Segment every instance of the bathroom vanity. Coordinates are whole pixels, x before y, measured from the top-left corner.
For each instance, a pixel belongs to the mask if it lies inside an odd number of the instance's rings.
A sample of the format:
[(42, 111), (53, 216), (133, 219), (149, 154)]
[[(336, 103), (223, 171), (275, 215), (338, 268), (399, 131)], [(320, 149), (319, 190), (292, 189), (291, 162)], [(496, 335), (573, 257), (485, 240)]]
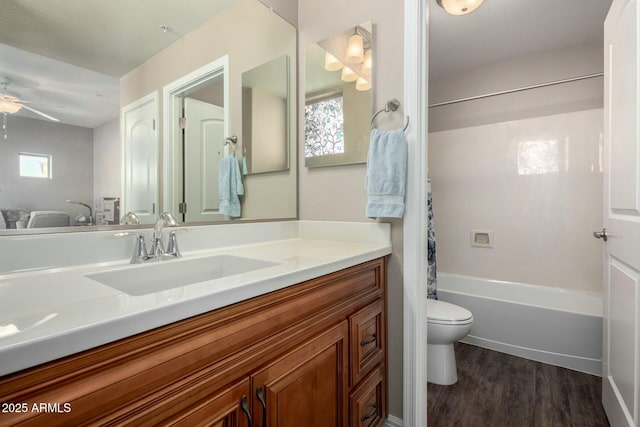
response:
[[(114, 310), (109, 318), (57, 331), (3, 345), (8, 339), (0, 339), (0, 357), (15, 357), (46, 348), (37, 342), (74, 346), (83, 339), (83, 328), (110, 342), (0, 376), (0, 425), (146, 425), (281, 426), (290, 425), (321, 426), (381, 426), (387, 417), (386, 256), (391, 252), (388, 242), (375, 242), (367, 228), (380, 224), (338, 225), (336, 230), (315, 224), (292, 221), (284, 227), (298, 229), (296, 238), (208, 250), (206, 256), (247, 254), (280, 263), (252, 272), (183, 287), (184, 292), (195, 287), (197, 295), (166, 294), (167, 290), (134, 296), (129, 289), (115, 292), (125, 306), (140, 300), (141, 307), (122, 315), (122, 307)], [(151, 299), (155, 299), (165, 319), (178, 312), (181, 318), (193, 307), (216, 307), (194, 315), (112, 341), (109, 328), (138, 320), (145, 325), (159, 308), (153, 309)], [(65, 274), (86, 275), (146, 267), (142, 266), (72, 267), (48, 275)], [(22, 279), (18, 273), (0, 286)], [(203, 304), (218, 295), (222, 303)], [(238, 300), (228, 303), (231, 294)], [(245, 225), (254, 230), (261, 225)]]

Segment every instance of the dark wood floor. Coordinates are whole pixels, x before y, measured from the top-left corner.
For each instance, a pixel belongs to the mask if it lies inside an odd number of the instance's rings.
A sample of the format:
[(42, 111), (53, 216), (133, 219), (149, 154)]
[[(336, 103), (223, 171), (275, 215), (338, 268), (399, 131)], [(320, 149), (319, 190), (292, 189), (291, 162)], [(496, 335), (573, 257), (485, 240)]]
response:
[(428, 385), (428, 427), (470, 426), (477, 427), (529, 426), (542, 427), (574, 427), (609, 426), (601, 404), (601, 378), (461, 343), (456, 343), (456, 354), (458, 373), (458, 382), (451, 386)]

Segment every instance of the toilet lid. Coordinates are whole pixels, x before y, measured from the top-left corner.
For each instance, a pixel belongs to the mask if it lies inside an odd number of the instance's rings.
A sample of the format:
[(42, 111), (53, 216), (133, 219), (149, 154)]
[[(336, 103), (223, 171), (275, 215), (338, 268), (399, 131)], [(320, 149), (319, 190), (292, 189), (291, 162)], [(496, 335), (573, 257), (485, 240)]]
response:
[(453, 304), (438, 300), (427, 299), (427, 314), (428, 322), (435, 323), (460, 324), (467, 324), (473, 321), (472, 313), (468, 310), (462, 307)]

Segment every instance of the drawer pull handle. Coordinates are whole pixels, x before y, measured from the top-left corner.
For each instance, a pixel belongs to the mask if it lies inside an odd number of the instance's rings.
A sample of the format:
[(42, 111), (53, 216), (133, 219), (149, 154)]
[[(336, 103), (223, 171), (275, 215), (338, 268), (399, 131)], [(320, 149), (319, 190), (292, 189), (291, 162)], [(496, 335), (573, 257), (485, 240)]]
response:
[(252, 427), (252, 422), (251, 417), (249, 412), (247, 396), (243, 395), (241, 399), (241, 405), (240, 405), (242, 410), (245, 414), (247, 418), (248, 426), (248, 427)]
[(262, 407), (262, 427), (266, 427), (267, 421), (266, 422), (267, 417), (267, 413), (266, 402), (264, 396), (263, 387), (261, 384), (257, 389), (256, 394), (257, 398), (259, 401)]
[(374, 404), (372, 407), (373, 411), (370, 413), (361, 417), (361, 421), (365, 421), (369, 419), (374, 418), (377, 414), (377, 405)]
[(360, 346), (363, 347), (374, 342), (376, 342), (377, 338), (375, 332), (371, 337), (362, 341), (361, 340)]

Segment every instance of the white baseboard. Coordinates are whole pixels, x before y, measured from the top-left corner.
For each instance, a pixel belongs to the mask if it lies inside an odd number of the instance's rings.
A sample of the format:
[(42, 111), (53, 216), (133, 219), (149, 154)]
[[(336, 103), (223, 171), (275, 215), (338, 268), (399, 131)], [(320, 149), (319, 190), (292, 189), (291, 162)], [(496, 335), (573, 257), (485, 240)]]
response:
[(610, 378), (603, 378), (603, 387), (602, 396), (603, 404), (608, 419), (611, 426), (626, 426), (630, 427), (635, 426), (633, 418), (627, 409), (622, 397), (617, 388)]
[(384, 424), (384, 427), (402, 427), (403, 423), (402, 419), (400, 419), (391, 415), (387, 418), (387, 419)]

